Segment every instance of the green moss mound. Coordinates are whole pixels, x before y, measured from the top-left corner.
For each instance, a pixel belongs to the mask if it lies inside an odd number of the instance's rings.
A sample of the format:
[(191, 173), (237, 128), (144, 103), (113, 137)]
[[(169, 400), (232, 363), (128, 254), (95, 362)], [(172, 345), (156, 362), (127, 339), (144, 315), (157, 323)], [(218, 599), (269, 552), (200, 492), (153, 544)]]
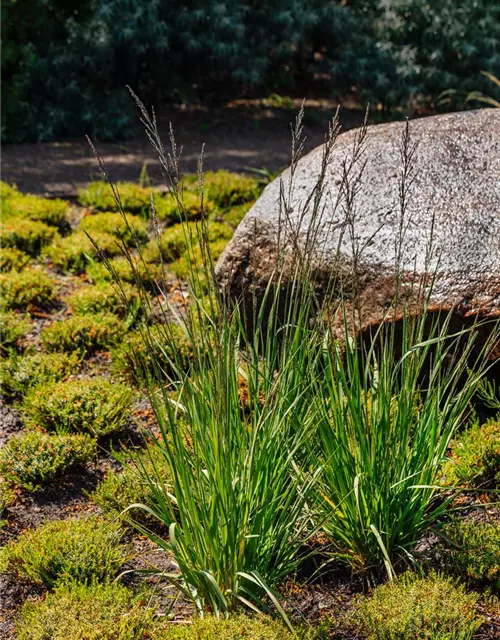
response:
[(7, 197), (4, 197), (4, 189), (2, 188), (2, 215), (4, 220), (11, 219), (24, 219), (38, 221), (57, 228), (62, 232), (66, 232), (69, 228), (67, 216), (69, 206), (66, 201), (59, 199), (51, 199), (39, 197), (31, 194), (23, 194), (19, 192), (15, 188), (7, 186), (5, 190)]
[(31, 257), (26, 253), (15, 247), (2, 247), (0, 255), (0, 271), (3, 272), (14, 270), (19, 271), (31, 262)]
[(137, 508), (123, 513), (131, 504), (143, 504), (151, 508), (156, 506), (153, 488), (148, 480), (171, 491), (171, 470), (159, 447), (150, 443), (145, 450), (137, 452), (131, 457), (129, 452), (123, 452), (118, 456), (122, 465), (122, 470), (118, 472), (111, 470), (105, 479), (99, 483), (95, 491), (92, 495), (92, 499), (104, 512), (112, 517), (122, 516), (126, 521), (147, 522), (153, 518), (145, 511)]
[(0, 314), (1, 332), (1, 336), (0, 351), (3, 356), (6, 356), (12, 352), (17, 353), (23, 351), (25, 347), (25, 343), (23, 339), (32, 327), (32, 324), (26, 316), (12, 311), (4, 311)]
[(94, 439), (87, 435), (56, 435), (46, 434), (39, 431), (28, 431), (13, 437), (0, 449), (0, 471), (5, 481), (10, 485), (22, 488), (28, 491), (35, 491), (47, 484), (70, 469), (84, 464), (91, 460), (96, 454), (96, 444)]
[(88, 314), (76, 315), (63, 321), (57, 321), (42, 330), (40, 335), (42, 344), (47, 351), (52, 352), (63, 351), (79, 353), (83, 356), (87, 356), (99, 350), (107, 349), (121, 339), (126, 330), (124, 325), (118, 317), (110, 313), (102, 313), (100, 314)]
[(251, 177), (222, 170), (214, 172), (207, 172), (203, 178), (203, 183), (207, 196), (211, 200), (218, 206), (225, 209), (255, 200), (259, 195), (261, 190), (257, 181)]
[[(158, 295), (158, 287), (164, 288), (169, 282), (175, 279), (162, 265), (152, 263), (146, 264), (137, 257), (131, 257), (134, 266), (132, 267), (128, 259), (124, 257), (117, 257), (109, 261), (107, 266), (99, 262), (95, 262), (89, 265), (86, 271), (89, 281), (95, 284), (102, 282), (115, 282), (117, 277), (123, 283), (138, 284), (148, 291)], [(111, 274), (108, 267), (112, 268)]]
[[(208, 290), (211, 276), (210, 271), (210, 264), (201, 246), (195, 246), (169, 265), (169, 269), (181, 280), (188, 280), (192, 285), (197, 294), (205, 294)], [(208, 243), (208, 250), (211, 262), (214, 266), (229, 241), (225, 239), (220, 239)]]
[(14, 541), (5, 546), (0, 555), (0, 565), (3, 570), (11, 569), (19, 576), (51, 589), (60, 584), (66, 584), (74, 581), (83, 584), (110, 581), (124, 562), (126, 550), (121, 544), (122, 530), (117, 522), (109, 522), (93, 516), (86, 518), (50, 521), (34, 529), (24, 532)]
[[(0, 482), (0, 518), (2, 518), (6, 515), (9, 508), (16, 502), (17, 496), (17, 491), (13, 486), (2, 480)], [(0, 519), (0, 526), (4, 525), (3, 524), (2, 520)]]
[(9, 358), (3, 360), (0, 371), (2, 395), (9, 400), (20, 398), (30, 389), (43, 383), (59, 381), (75, 373), (78, 368), (79, 359), (77, 354), (57, 353), (44, 353), (38, 352), (19, 357), (14, 354)]
[(145, 242), (147, 238), (148, 225), (146, 221), (138, 216), (134, 215), (128, 215), (126, 221), (120, 213), (109, 212), (85, 216), (81, 221), (79, 226), (80, 230), (86, 231), (92, 238), (95, 233), (108, 233), (119, 238), (128, 246), (133, 246), (139, 243)]
[(141, 385), (144, 381), (144, 375), (153, 375), (153, 362), (155, 356), (161, 363), (162, 372), (167, 376), (171, 374), (174, 367), (185, 371), (189, 369), (191, 360), (195, 355), (195, 345), (182, 326), (174, 324), (166, 325), (156, 324), (147, 328), (147, 340), (140, 329), (129, 333), (125, 342), (113, 351), (113, 372), (134, 383)]
[(247, 615), (239, 614), (226, 619), (220, 619), (210, 616), (195, 620), (189, 625), (171, 625), (166, 629), (153, 634), (154, 640), (275, 640), (302, 640), (314, 638), (313, 633), (301, 633), (298, 629), (296, 635), (287, 629), (283, 624), (266, 617), (252, 617)]
[(477, 595), (467, 593), (462, 585), (457, 585), (450, 579), (434, 574), (424, 578), (412, 573), (407, 573), (397, 579), (374, 589), (371, 597), (359, 597), (355, 600), (353, 609), (349, 616), (349, 624), (360, 637), (367, 640), (471, 640), (481, 624), (475, 612), (475, 606), (478, 599)]
[(107, 435), (124, 429), (131, 413), (132, 399), (131, 389), (126, 385), (112, 382), (102, 377), (79, 379), (63, 382), (50, 382), (35, 387), (25, 396), (22, 407), (27, 423), (56, 433), (87, 432), (99, 437)]
[(169, 194), (155, 199), (155, 207), (157, 218), (167, 224), (172, 224), (191, 221), (198, 220), (204, 215), (209, 215), (214, 209), (214, 203), (208, 199), (202, 201), (198, 194), (190, 191), (184, 191), (179, 194), (179, 200)]
[(491, 488), (500, 488), (500, 415), (481, 425), (477, 422), (473, 423), (471, 427), (454, 442), (452, 450), (452, 460), (445, 466), (444, 473), (447, 483), (453, 485), (462, 485), (473, 489)]
[(490, 587), (496, 591), (500, 591), (500, 522), (487, 522), (455, 521), (445, 527), (444, 531), (449, 541), (453, 543), (445, 546), (440, 550), (444, 565), (448, 571), (472, 585)]
[[(79, 191), (78, 198), (79, 203), (83, 206), (92, 208), (99, 211), (119, 212), (119, 208), (114, 196), (112, 188), (106, 182), (98, 181), (89, 184), (87, 187)], [(130, 182), (118, 182), (116, 186), (121, 202), (124, 211), (134, 213), (141, 214), (147, 216), (151, 201), (151, 190)]]
[[(100, 232), (93, 232), (91, 241), (84, 231), (77, 231), (70, 235), (55, 242), (43, 251), (43, 255), (49, 259), (55, 267), (64, 272), (78, 273), (82, 273), (90, 262), (100, 259), (101, 254), (108, 258), (121, 254), (121, 249), (117, 241), (117, 238), (110, 233)], [(98, 252), (92, 241), (93, 240), (99, 248)]]
[(45, 599), (33, 602), (29, 601), (23, 605), (17, 624), (17, 640), (140, 640), (152, 639), (149, 631), (153, 626), (154, 609), (145, 607), (145, 598), (141, 595), (135, 596), (126, 588), (119, 583), (86, 585), (76, 584), (60, 586), (52, 593), (47, 594)]
[[(169, 263), (178, 259), (185, 254), (189, 246), (195, 247), (199, 246), (199, 240), (200, 226), (195, 223), (190, 223), (186, 224), (178, 224), (167, 228), (162, 231), (158, 239), (151, 240), (142, 251), (142, 255), (145, 261), (156, 263), (162, 262)], [(207, 226), (207, 239), (209, 243), (228, 241), (232, 236), (233, 230), (229, 225), (218, 222), (209, 222)]]
[(53, 280), (41, 267), (28, 267), (20, 271), (12, 271), (0, 274), (0, 291), (5, 309), (28, 309), (32, 307), (41, 307), (46, 306), (54, 301), (56, 297), (56, 291)]
[(43, 248), (49, 246), (61, 237), (55, 228), (42, 222), (33, 220), (12, 218), (3, 221), (0, 227), (0, 236), (3, 247), (14, 247), (32, 256), (37, 256)]
[(99, 282), (98, 284), (81, 287), (65, 299), (67, 303), (73, 311), (79, 314), (85, 314), (107, 312), (115, 313), (119, 318), (127, 318), (132, 321), (140, 315), (141, 311), (139, 290), (126, 283), (122, 284), (120, 289), (115, 285), (109, 282)]

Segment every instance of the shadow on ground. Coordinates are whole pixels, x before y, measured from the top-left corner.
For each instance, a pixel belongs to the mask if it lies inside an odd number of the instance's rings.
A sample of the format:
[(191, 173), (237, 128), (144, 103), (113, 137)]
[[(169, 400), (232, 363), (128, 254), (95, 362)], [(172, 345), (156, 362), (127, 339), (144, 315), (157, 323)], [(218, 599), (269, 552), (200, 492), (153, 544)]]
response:
[[(160, 128), (165, 145), (168, 144), (169, 122), (173, 124), (178, 144), (182, 149), (182, 171), (195, 172), (201, 148), (204, 144), (204, 170), (225, 169), (240, 172), (252, 167), (278, 171), (288, 165), (291, 151), (290, 123), (294, 120), (300, 104), (299, 100), (294, 102), (293, 108), (281, 109), (263, 106), (259, 101), (236, 102), (218, 108), (186, 107), (168, 107), (160, 120)], [(70, 198), (75, 196), (78, 188), (100, 177), (92, 152), (84, 138), (61, 142), (14, 145), (4, 145), (2, 156), (2, 180), (15, 183), (21, 191)], [(153, 184), (162, 183), (157, 157), (143, 132), (136, 139), (121, 143), (97, 143), (97, 147), (107, 166), (112, 179), (137, 181), (144, 163)], [(330, 119), (334, 114), (336, 106), (333, 101), (307, 101), (304, 121), (305, 151), (310, 150), (322, 143)], [(344, 109), (341, 113), (342, 128), (346, 130), (360, 125), (363, 118), (362, 110)]]

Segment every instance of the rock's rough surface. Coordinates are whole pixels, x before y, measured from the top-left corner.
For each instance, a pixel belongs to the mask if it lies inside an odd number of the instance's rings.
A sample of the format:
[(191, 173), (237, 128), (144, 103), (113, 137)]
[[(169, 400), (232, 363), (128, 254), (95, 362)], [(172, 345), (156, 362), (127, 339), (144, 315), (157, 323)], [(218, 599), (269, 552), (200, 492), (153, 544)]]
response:
[[(436, 116), (414, 121), (410, 124), (411, 139), (418, 144), (415, 154), (416, 173), (406, 214), (402, 264), (407, 274), (437, 274), (431, 301), (437, 308), (454, 309), (463, 317), (474, 315), (500, 316), (500, 109), (481, 109), (473, 111)], [(401, 219), (398, 191), (401, 168), (401, 144), (405, 123), (391, 123), (368, 128), (363, 156), (357, 170), (366, 162), (355, 206), (354, 226), (355, 246), (364, 247), (358, 260), (358, 275), (370, 323), (376, 322), (389, 302), (394, 290), (390, 283), (395, 271), (395, 246)], [(259, 295), (268, 281), (276, 264), (278, 230), (281, 226), (281, 246), (286, 244), (291, 227), (299, 231), (299, 246), (311, 225), (312, 207), (303, 206), (313, 189), (322, 163), (322, 146), (300, 160), (295, 173), (289, 218), (291, 225), (284, 225), (280, 204), (280, 179), (271, 183), (241, 223), (217, 265), (217, 274), (220, 282), (233, 297)], [(337, 204), (342, 182), (342, 163), (352, 152), (356, 130), (339, 135), (327, 172), (317, 236), (317, 272), (326, 276), (341, 268), (344, 274), (352, 270), (353, 254), (352, 234), (346, 224), (342, 202)], [(291, 174), (288, 169), (281, 177), (286, 193)], [(430, 261), (426, 261), (431, 235), (433, 251)]]

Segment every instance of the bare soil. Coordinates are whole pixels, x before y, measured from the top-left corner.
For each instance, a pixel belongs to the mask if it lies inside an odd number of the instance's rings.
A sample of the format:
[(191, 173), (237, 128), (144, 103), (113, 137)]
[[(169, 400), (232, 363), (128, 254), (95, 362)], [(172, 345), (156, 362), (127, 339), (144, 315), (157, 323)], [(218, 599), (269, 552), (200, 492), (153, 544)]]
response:
[[(172, 122), (178, 144), (182, 149), (182, 170), (195, 173), (200, 152), (204, 145), (204, 170), (225, 169), (240, 172), (253, 168), (266, 168), (273, 172), (284, 168), (289, 162), (291, 150), (290, 124), (294, 121), (301, 102), (295, 100), (292, 109), (280, 109), (262, 106), (261, 101), (235, 101), (222, 107), (212, 108), (182, 105), (165, 108), (158, 125), (165, 145), (169, 145), (169, 127)], [(89, 145), (84, 138), (50, 143), (4, 145), (2, 151), (2, 180), (15, 183), (21, 191), (38, 194), (70, 198), (75, 197), (78, 189), (93, 180), (101, 178)], [(137, 181), (145, 163), (153, 185), (162, 183), (156, 155), (144, 133), (140, 133), (135, 139), (121, 143), (102, 143), (96, 140), (96, 145), (106, 164), (113, 180)], [(304, 130), (306, 152), (322, 143), (329, 121), (335, 113), (336, 103), (328, 100), (308, 100), (306, 104)], [(341, 121), (344, 131), (362, 124), (364, 114), (361, 109), (347, 108), (341, 111)]]

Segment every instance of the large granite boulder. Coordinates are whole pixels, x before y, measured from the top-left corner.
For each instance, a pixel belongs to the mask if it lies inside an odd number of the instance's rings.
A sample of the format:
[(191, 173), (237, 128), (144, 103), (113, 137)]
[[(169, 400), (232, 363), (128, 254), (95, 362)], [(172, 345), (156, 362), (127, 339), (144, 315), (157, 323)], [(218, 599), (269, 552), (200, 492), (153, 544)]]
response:
[[(393, 123), (368, 127), (362, 156), (351, 170), (351, 182), (362, 172), (354, 201), (354, 207), (347, 217), (352, 222), (346, 223), (346, 199), (343, 172), (350, 162), (358, 130), (339, 135), (329, 161), (320, 206), (314, 209), (312, 197), (324, 156), (324, 147), (318, 147), (299, 161), (295, 171), (291, 198), (287, 196), (290, 179), (290, 169), (269, 185), (241, 223), (219, 261), (216, 271), (220, 283), (232, 297), (250, 298), (263, 292), (276, 266), (278, 247), (286, 247), (288, 260), (311, 243), (311, 224), (315, 226), (315, 275), (319, 280), (336, 275), (346, 282), (353, 265), (353, 250), (367, 326), (381, 320), (394, 293), (395, 245), (403, 227), (403, 239), (400, 263), (409, 280), (435, 273), (431, 304), (438, 309), (454, 309), (460, 317), (500, 315), (500, 110), (483, 109), (419, 119), (409, 124), (411, 140), (418, 144), (414, 154), (415, 175), (406, 182), (411, 192), (405, 214), (401, 216), (399, 187), (402, 167), (401, 152), (406, 123)], [(287, 213), (280, 204), (280, 193), (287, 203)]]

